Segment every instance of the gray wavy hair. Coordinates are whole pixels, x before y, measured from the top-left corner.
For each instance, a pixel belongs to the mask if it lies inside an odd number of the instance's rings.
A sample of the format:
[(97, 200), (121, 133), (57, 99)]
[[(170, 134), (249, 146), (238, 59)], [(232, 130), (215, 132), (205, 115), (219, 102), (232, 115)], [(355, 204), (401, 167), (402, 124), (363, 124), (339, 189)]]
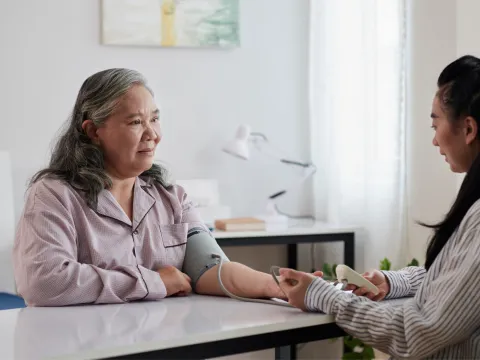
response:
[[(152, 91), (147, 85), (146, 79), (138, 72), (130, 69), (114, 68), (96, 73), (85, 80), (78, 94), (76, 102), (71, 115), (65, 125), (65, 129), (55, 144), (48, 167), (38, 172), (33, 176), (30, 185), (47, 176), (51, 176), (65, 181), (78, 191), (83, 193), (88, 204), (91, 208), (96, 208), (99, 193), (104, 189), (108, 189), (113, 185), (104, 168), (104, 156), (102, 150), (91, 141), (82, 128), (82, 123), (89, 118), (96, 126), (101, 126), (114, 111), (120, 97), (126, 93), (133, 85), (142, 85), (153, 95)], [(150, 181), (155, 181), (168, 188), (166, 169), (154, 163), (151, 168), (140, 175)]]

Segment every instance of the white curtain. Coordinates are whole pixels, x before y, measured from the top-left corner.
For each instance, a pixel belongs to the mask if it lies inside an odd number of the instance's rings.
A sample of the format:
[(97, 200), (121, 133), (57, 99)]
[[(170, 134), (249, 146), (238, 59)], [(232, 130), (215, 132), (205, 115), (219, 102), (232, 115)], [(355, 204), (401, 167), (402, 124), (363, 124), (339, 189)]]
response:
[(358, 235), (356, 266), (358, 271), (379, 266), (379, 261), (385, 257), (389, 258), (395, 268), (405, 265), (406, 242), (405, 165), (405, 57), (405, 0), (311, 0), (310, 45), (309, 57), (311, 140), (312, 159), (320, 168), (314, 180), (315, 209), (317, 217), (333, 223), (358, 225), (365, 230)]

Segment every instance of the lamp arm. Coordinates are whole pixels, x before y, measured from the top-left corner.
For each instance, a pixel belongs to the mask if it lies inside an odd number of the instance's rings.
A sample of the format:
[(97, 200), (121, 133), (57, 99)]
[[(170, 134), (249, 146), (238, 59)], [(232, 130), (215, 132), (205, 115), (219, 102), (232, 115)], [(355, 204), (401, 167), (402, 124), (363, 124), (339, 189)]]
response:
[(270, 151), (265, 151), (259, 143), (267, 143), (271, 146), (267, 137), (265, 134), (257, 132), (252, 132), (249, 139), (257, 149), (257, 150), (265, 153), (269, 156), (275, 158), (279, 161), (285, 164), (297, 166), (305, 168), (312, 166), (312, 163), (306, 163), (288, 159), (283, 158), (277, 155)]
[(275, 154), (271, 151), (266, 151), (262, 148), (261, 144), (269, 143), (267, 136), (265, 134), (257, 132), (252, 132), (249, 139), (258, 150), (265, 153), (269, 156), (274, 158), (284, 164), (289, 165), (297, 166), (303, 168), (304, 174), (300, 180), (296, 181), (290, 186), (283, 190), (277, 192), (269, 196), (269, 199), (272, 200), (277, 198), (283, 195), (292, 188), (296, 187), (304, 181), (315, 173), (317, 169), (315, 165), (311, 163), (302, 162), (294, 160), (288, 159), (283, 158)]
[[(304, 167), (304, 174), (301, 179), (298, 180), (294, 182), (289, 186), (284, 189), (273, 194), (269, 196), (269, 200), (273, 200), (285, 194), (292, 189), (299, 186), (299, 185), (305, 181), (310, 177), (314, 175), (317, 170), (316, 166), (312, 164), (303, 164), (300, 166)], [(307, 166), (302, 166), (305, 165)]]
[(268, 139), (266, 135), (262, 133), (258, 132), (251, 132), (250, 135), (252, 137), (258, 137), (262, 138), (265, 142), (268, 142)]
[(292, 160), (284, 159), (280, 159), (281, 162), (286, 164), (300, 166), (304, 168), (308, 168), (309, 167), (313, 165), (309, 163), (304, 163)]

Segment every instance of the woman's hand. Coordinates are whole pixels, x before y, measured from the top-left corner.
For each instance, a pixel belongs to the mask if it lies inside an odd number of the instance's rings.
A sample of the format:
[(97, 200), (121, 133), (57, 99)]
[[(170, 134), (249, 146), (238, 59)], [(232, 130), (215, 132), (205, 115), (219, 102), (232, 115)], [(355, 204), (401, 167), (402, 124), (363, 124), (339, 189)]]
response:
[(363, 287), (358, 287), (352, 284), (348, 284), (345, 290), (353, 290), (353, 293), (358, 296), (364, 296), (374, 301), (379, 301), (383, 300), (390, 290), (390, 287), (387, 279), (381, 271), (377, 270), (373, 270), (368, 272), (363, 273), (362, 276), (369, 281), (379, 289), (379, 294), (377, 295), (371, 292), (367, 289)]
[(315, 272), (312, 274), (294, 270), (293, 269), (282, 268), (280, 271), (281, 278), (280, 281), (280, 286), (287, 296), (289, 303), (294, 306), (306, 312), (305, 301), (305, 295), (308, 288), (312, 281), (319, 277), (323, 276), (323, 273), (320, 271)]
[[(284, 300), (288, 300), (288, 296), (286, 292), (284, 291), (283, 286), (283, 282), (285, 277), (281, 275), (279, 279), (278, 279), (280, 283), (280, 287), (271, 277), (271, 280), (267, 286), (267, 297), (272, 298), (278, 298)], [(321, 271), (317, 271), (313, 273), (313, 276), (318, 277), (323, 277), (323, 272)]]
[(179, 270), (173, 266), (168, 266), (156, 271), (159, 273), (162, 280), (163, 281), (167, 291), (167, 297), (175, 295), (180, 296), (185, 296), (192, 291), (191, 285), (191, 281), (190, 277)]

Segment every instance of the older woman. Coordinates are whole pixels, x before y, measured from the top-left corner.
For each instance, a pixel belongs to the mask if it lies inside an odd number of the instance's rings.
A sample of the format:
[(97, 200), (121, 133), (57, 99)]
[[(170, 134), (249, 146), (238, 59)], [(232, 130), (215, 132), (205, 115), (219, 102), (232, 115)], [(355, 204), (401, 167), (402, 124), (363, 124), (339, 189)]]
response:
[[(56, 306), (87, 303), (115, 303), (146, 299), (155, 300), (174, 295), (186, 295), (193, 290), (201, 294), (222, 295), (216, 276), (218, 259), (211, 256), (215, 253), (228, 260), (202, 221), (184, 190), (179, 186), (166, 184), (164, 169), (153, 163), (155, 150), (162, 137), (159, 119), (160, 114), (144, 78), (136, 71), (125, 69), (110, 69), (95, 74), (88, 78), (81, 87), (67, 128), (55, 146), (49, 166), (35, 175), (18, 225), (14, 249), (14, 267), (18, 291), (30, 306)], [(256, 271), (236, 262), (226, 262), (221, 270), (224, 286), (236, 295), (247, 297), (282, 297), (281, 292), (268, 274)]]

